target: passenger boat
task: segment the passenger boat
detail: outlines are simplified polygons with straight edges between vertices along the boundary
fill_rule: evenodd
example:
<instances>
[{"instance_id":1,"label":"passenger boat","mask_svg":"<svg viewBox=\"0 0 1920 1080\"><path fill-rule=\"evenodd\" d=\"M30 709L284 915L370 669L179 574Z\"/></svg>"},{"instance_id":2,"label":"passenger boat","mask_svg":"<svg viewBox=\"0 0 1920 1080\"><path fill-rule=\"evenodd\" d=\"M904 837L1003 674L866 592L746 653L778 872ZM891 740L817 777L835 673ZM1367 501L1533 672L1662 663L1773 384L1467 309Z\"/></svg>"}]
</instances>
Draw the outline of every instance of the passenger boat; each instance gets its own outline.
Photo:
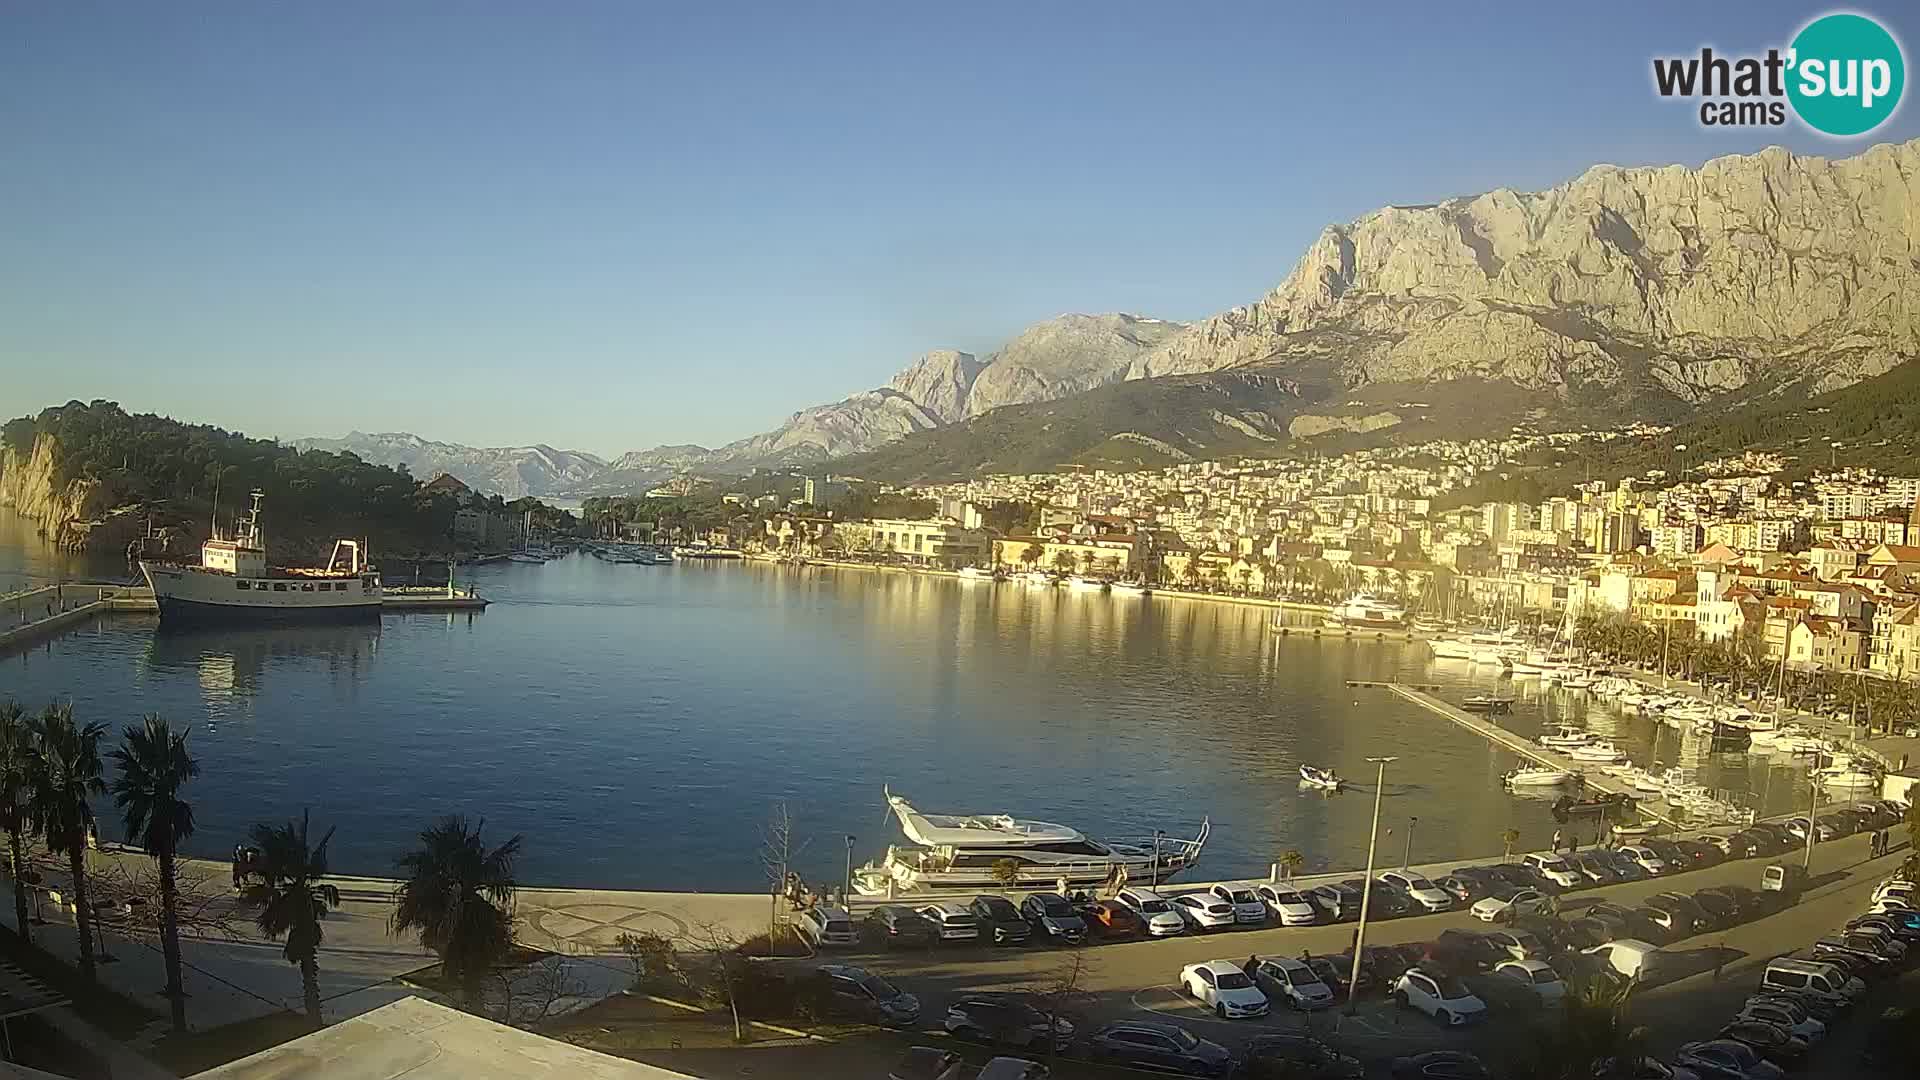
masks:
<instances>
[{"instance_id":1,"label":"passenger boat","mask_svg":"<svg viewBox=\"0 0 1920 1080\"><path fill-rule=\"evenodd\" d=\"M1349 627L1387 629L1397 629L1405 626L1408 619L1407 611L1399 606L1376 598L1369 592L1361 591L1353 594L1329 610L1329 619L1340 626Z\"/></svg>"},{"instance_id":2,"label":"passenger boat","mask_svg":"<svg viewBox=\"0 0 1920 1080\"><path fill-rule=\"evenodd\" d=\"M1535 765L1523 765L1504 774L1503 781L1507 786L1555 786L1573 781L1576 775L1570 771Z\"/></svg>"},{"instance_id":3,"label":"passenger boat","mask_svg":"<svg viewBox=\"0 0 1920 1080\"><path fill-rule=\"evenodd\" d=\"M1210 833L1210 822L1205 820L1192 840L1161 838L1127 842L1101 842L1065 825L1001 815L933 814L920 812L903 797L887 791L885 800L913 847L890 846L883 859L857 869L852 877L856 891L867 896L895 895L902 892L1055 889L1063 879L1070 888L1092 888L1122 881L1154 886L1195 865ZM999 874L1008 861L1016 867L1016 881L1008 884Z\"/></svg>"},{"instance_id":4,"label":"passenger boat","mask_svg":"<svg viewBox=\"0 0 1920 1080\"><path fill-rule=\"evenodd\" d=\"M377 617L384 599L380 580L367 563L362 541L338 539L324 568L269 566L261 521L264 493L252 493L252 505L232 537L221 536L218 528L202 546L200 564L190 565L158 559L140 559L139 565L153 592L162 622L223 621L301 621Z\"/></svg>"},{"instance_id":5,"label":"passenger boat","mask_svg":"<svg viewBox=\"0 0 1920 1080\"><path fill-rule=\"evenodd\" d=\"M1303 763L1298 767L1302 785L1328 790L1341 790L1347 782L1339 777L1335 771L1330 769L1323 769Z\"/></svg>"}]
</instances>

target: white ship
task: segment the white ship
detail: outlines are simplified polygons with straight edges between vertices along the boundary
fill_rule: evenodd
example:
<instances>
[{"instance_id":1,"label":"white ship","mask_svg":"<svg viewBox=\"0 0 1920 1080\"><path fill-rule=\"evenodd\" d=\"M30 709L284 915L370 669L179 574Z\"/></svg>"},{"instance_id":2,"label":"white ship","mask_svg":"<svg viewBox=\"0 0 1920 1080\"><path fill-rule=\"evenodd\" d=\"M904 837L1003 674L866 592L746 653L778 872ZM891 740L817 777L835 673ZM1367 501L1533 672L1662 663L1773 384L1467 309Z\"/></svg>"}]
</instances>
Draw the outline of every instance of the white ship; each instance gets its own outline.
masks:
<instances>
[{"instance_id":1,"label":"white ship","mask_svg":"<svg viewBox=\"0 0 1920 1080\"><path fill-rule=\"evenodd\" d=\"M854 871L854 886L862 895L879 896L909 892L959 890L1054 889L1063 878L1070 887L1091 888L1120 881L1152 886L1195 864L1211 829L1205 821L1193 840L1166 838L1128 843L1102 843L1066 825L994 815L922 814L903 797L887 792L886 799L906 838L918 847L890 846L884 859ZM1018 869L1018 881L1011 886L1001 879L999 867L1010 860Z\"/></svg>"},{"instance_id":2,"label":"white ship","mask_svg":"<svg viewBox=\"0 0 1920 1080\"><path fill-rule=\"evenodd\" d=\"M1406 624L1408 617L1406 610L1395 604L1377 599L1370 593L1363 591L1354 594L1330 610L1329 619L1342 626L1372 628L1400 628Z\"/></svg>"},{"instance_id":3,"label":"white ship","mask_svg":"<svg viewBox=\"0 0 1920 1080\"><path fill-rule=\"evenodd\" d=\"M263 494L255 491L251 510L242 518L235 536L222 537L217 530L202 546L199 566L143 559L138 563L153 591L162 622L215 621L300 621L378 616L383 596L379 578L369 567L360 541L339 539L325 568L269 567L260 519Z\"/></svg>"}]
</instances>

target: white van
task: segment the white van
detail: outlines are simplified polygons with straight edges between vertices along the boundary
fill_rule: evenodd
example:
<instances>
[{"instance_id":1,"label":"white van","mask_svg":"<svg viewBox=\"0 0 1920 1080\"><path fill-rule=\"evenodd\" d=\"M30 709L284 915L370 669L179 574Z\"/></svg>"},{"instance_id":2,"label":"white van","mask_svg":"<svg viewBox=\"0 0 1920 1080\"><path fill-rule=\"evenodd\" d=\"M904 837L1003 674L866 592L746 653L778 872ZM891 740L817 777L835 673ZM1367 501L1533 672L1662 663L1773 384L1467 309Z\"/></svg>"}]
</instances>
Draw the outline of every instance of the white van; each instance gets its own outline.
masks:
<instances>
[{"instance_id":1,"label":"white van","mask_svg":"<svg viewBox=\"0 0 1920 1080\"><path fill-rule=\"evenodd\" d=\"M1862 981L1847 975L1834 965L1809 960L1784 957L1769 961L1761 981L1761 991L1777 991L1806 995L1843 1007L1851 1004L1852 1000L1865 992L1866 988Z\"/></svg>"},{"instance_id":2,"label":"white van","mask_svg":"<svg viewBox=\"0 0 1920 1080\"><path fill-rule=\"evenodd\" d=\"M1613 970L1632 979L1645 981L1657 976L1660 963L1660 950L1658 946L1638 939L1621 939L1583 950L1584 954L1603 958Z\"/></svg>"}]
</instances>

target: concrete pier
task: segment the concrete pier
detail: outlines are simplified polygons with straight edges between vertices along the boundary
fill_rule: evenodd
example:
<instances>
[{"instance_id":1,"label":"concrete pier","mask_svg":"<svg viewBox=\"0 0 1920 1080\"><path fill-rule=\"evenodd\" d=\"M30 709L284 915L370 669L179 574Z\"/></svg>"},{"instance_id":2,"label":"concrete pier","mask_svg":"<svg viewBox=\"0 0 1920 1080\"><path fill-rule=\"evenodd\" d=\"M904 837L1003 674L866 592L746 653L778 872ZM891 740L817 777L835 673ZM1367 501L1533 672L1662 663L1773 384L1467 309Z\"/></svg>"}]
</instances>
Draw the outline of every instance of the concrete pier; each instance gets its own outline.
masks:
<instances>
[{"instance_id":1,"label":"concrete pier","mask_svg":"<svg viewBox=\"0 0 1920 1080\"><path fill-rule=\"evenodd\" d=\"M1387 687L1392 692L1485 737L1503 748L1540 765L1569 771L1584 770L1593 763L1578 761L1547 749L1494 723L1453 706L1427 693L1397 683ZM1683 827L1678 821L1647 806L1644 795L1596 769L1587 778L1587 786L1591 789L1634 797L1641 815L1677 829Z\"/></svg>"}]
</instances>

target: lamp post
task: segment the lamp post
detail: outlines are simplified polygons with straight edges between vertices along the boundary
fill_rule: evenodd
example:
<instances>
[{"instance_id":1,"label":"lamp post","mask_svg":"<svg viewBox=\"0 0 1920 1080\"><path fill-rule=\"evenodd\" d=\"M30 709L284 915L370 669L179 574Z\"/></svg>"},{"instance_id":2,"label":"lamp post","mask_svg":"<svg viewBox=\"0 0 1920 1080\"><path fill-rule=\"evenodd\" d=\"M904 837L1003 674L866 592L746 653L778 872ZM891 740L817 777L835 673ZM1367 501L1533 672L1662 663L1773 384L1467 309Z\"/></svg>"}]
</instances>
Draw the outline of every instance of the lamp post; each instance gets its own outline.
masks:
<instances>
[{"instance_id":1,"label":"lamp post","mask_svg":"<svg viewBox=\"0 0 1920 1080\"><path fill-rule=\"evenodd\" d=\"M1165 830L1155 829L1153 839L1154 841L1150 888L1156 888L1159 884L1159 870L1161 845Z\"/></svg>"},{"instance_id":2,"label":"lamp post","mask_svg":"<svg viewBox=\"0 0 1920 1080\"><path fill-rule=\"evenodd\" d=\"M1376 792L1370 833L1366 872L1363 881L1362 903L1355 935L1353 964L1349 982L1349 998L1346 1011L1349 1016L1357 1014L1357 996L1351 989L1357 986L1362 961L1365 929L1368 916L1384 780L1384 767L1398 757L1386 756L1365 759L1377 765Z\"/></svg>"},{"instance_id":3,"label":"lamp post","mask_svg":"<svg viewBox=\"0 0 1920 1080\"><path fill-rule=\"evenodd\" d=\"M845 836L846 858L845 865L846 869L843 883L842 904L848 903L851 891L851 884L853 852L856 837L850 833Z\"/></svg>"},{"instance_id":4,"label":"lamp post","mask_svg":"<svg viewBox=\"0 0 1920 1080\"><path fill-rule=\"evenodd\" d=\"M1815 818L1818 796L1818 779L1816 770L1810 766L1808 774L1809 788L1809 811L1807 816L1806 841L1803 863L1803 870L1810 876L1811 860L1817 827Z\"/></svg>"},{"instance_id":5,"label":"lamp post","mask_svg":"<svg viewBox=\"0 0 1920 1080\"><path fill-rule=\"evenodd\" d=\"M1402 872L1408 871L1410 864L1411 848L1413 841L1414 831L1418 821L1417 816L1411 816L1409 820L1407 832L1405 850L1403 857Z\"/></svg>"}]
</instances>

